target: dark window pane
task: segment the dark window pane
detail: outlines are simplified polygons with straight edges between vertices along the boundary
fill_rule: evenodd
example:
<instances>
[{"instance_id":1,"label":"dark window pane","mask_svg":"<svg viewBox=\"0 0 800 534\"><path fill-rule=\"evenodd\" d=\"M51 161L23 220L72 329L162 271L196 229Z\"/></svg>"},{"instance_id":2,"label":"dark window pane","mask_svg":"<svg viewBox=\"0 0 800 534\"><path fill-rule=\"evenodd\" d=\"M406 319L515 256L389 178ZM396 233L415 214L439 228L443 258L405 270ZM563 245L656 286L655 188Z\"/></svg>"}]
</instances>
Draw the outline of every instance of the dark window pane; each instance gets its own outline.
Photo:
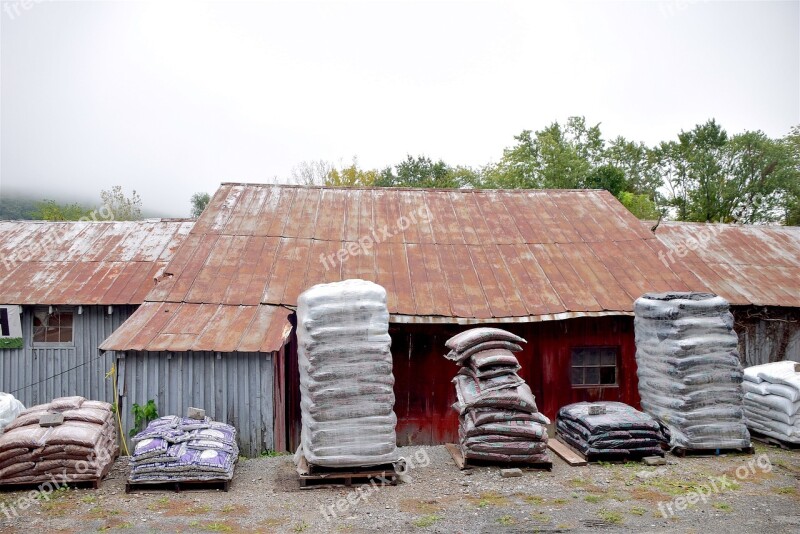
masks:
<instances>
[{"instance_id":1,"label":"dark window pane","mask_svg":"<svg viewBox=\"0 0 800 534\"><path fill-rule=\"evenodd\" d=\"M584 357L584 365L600 365L600 354L596 351L587 351Z\"/></svg>"},{"instance_id":2,"label":"dark window pane","mask_svg":"<svg viewBox=\"0 0 800 534\"><path fill-rule=\"evenodd\" d=\"M583 363L583 351L579 349L575 350L573 350L572 357L572 365L582 365Z\"/></svg>"},{"instance_id":3,"label":"dark window pane","mask_svg":"<svg viewBox=\"0 0 800 534\"><path fill-rule=\"evenodd\" d=\"M585 384L600 384L600 372L599 368L595 367L587 367L585 370Z\"/></svg>"},{"instance_id":4,"label":"dark window pane","mask_svg":"<svg viewBox=\"0 0 800 534\"><path fill-rule=\"evenodd\" d=\"M572 385L583 385L583 368L572 368Z\"/></svg>"},{"instance_id":5,"label":"dark window pane","mask_svg":"<svg viewBox=\"0 0 800 534\"><path fill-rule=\"evenodd\" d=\"M34 328L33 339L34 342L44 342L45 340L45 327L41 326L35 326Z\"/></svg>"},{"instance_id":6,"label":"dark window pane","mask_svg":"<svg viewBox=\"0 0 800 534\"><path fill-rule=\"evenodd\" d=\"M46 327L45 336L45 342L59 342L59 329L54 327Z\"/></svg>"},{"instance_id":7,"label":"dark window pane","mask_svg":"<svg viewBox=\"0 0 800 534\"><path fill-rule=\"evenodd\" d=\"M8 314L8 310L5 308L0 308L0 334L3 336L10 336L10 331Z\"/></svg>"},{"instance_id":8,"label":"dark window pane","mask_svg":"<svg viewBox=\"0 0 800 534\"><path fill-rule=\"evenodd\" d=\"M68 312L58 314L59 320L59 326L71 328L73 323L73 314Z\"/></svg>"},{"instance_id":9,"label":"dark window pane","mask_svg":"<svg viewBox=\"0 0 800 534\"><path fill-rule=\"evenodd\" d=\"M616 384L616 367L601 367L600 372L601 384Z\"/></svg>"},{"instance_id":10,"label":"dark window pane","mask_svg":"<svg viewBox=\"0 0 800 534\"><path fill-rule=\"evenodd\" d=\"M606 365L606 366L610 365L612 366L616 364L616 353L611 350L607 350L602 353L601 361L602 365Z\"/></svg>"},{"instance_id":11,"label":"dark window pane","mask_svg":"<svg viewBox=\"0 0 800 534\"><path fill-rule=\"evenodd\" d=\"M63 328L59 329L60 331L59 341L63 343L72 342L72 333L73 331L71 327L67 328Z\"/></svg>"}]
</instances>

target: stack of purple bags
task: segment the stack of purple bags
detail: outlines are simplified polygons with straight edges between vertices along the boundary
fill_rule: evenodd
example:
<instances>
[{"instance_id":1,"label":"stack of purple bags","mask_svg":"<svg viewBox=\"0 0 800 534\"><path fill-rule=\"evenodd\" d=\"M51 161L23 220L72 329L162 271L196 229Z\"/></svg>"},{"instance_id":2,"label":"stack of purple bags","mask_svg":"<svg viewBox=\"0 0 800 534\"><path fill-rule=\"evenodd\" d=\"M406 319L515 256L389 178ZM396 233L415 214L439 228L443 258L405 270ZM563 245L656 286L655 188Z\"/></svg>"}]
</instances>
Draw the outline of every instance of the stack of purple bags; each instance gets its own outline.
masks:
<instances>
[{"instance_id":1,"label":"stack of purple bags","mask_svg":"<svg viewBox=\"0 0 800 534\"><path fill-rule=\"evenodd\" d=\"M150 422L145 430L134 436L135 449L132 456L132 469L129 481L133 483L148 482L177 482L223 480L231 480L239 451L236 441L236 431L233 426L211 420L207 417L201 420L171 416L165 416Z\"/></svg>"}]
</instances>

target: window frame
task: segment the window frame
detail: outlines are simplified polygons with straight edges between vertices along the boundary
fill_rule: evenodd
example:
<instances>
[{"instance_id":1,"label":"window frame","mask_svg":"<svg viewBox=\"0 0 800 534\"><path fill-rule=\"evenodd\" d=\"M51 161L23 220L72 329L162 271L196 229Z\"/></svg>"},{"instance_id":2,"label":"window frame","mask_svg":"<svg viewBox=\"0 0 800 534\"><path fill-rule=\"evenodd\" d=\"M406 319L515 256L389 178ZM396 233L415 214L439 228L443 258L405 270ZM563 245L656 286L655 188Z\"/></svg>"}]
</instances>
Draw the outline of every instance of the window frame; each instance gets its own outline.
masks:
<instances>
[{"instance_id":1,"label":"window frame","mask_svg":"<svg viewBox=\"0 0 800 534\"><path fill-rule=\"evenodd\" d=\"M572 388L577 389L616 388L620 388L621 354L621 346L617 345L582 345L580 346L574 346L570 347L570 383ZM585 382L586 376L586 369L591 368L595 368L599 370L603 368L612 368L612 366L602 364L602 355L597 365L575 365L574 361L575 351L596 350L613 350L615 354L615 359L613 367L615 380L614 383L605 384L601 383L593 384L575 384L573 381L573 370L577 368L583 369L583 377Z\"/></svg>"},{"instance_id":2,"label":"window frame","mask_svg":"<svg viewBox=\"0 0 800 534\"><path fill-rule=\"evenodd\" d=\"M77 315L75 308L71 306L52 306L52 314L50 311L51 306L39 306L34 308L31 319L31 346L34 348L42 348L75 347L75 318ZM72 324L70 328L71 334L70 341L36 341L36 327L35 322L37 312L43 312L49 315L70 313L72 317ZM59 324L59 329L62 329ZM61 337L59 331L59 338Z\"/></svg>"}]
</instances>

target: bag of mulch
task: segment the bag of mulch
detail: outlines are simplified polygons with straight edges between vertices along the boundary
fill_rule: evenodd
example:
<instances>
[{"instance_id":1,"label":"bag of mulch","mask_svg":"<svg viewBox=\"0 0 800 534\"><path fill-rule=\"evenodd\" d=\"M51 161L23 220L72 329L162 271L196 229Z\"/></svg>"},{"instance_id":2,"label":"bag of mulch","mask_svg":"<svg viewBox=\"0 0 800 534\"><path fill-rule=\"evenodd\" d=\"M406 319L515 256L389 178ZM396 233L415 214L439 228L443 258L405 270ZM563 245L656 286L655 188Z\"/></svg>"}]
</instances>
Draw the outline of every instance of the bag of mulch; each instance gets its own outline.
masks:
<instances>
[{"instance_id":1,"label":"bag of mulch","mask_svg":"<svg viewBox=\"0 0 800 534\"><path fill-rule=\"evenodd\" d=\"M467 330L452 337L444 343L446 347L457 352L461 352L475 345L490 341L504 341L518 344L522 343L526 343L526 340L505 330L494 328L482 327Z\"/></svg>"}]
</instances>

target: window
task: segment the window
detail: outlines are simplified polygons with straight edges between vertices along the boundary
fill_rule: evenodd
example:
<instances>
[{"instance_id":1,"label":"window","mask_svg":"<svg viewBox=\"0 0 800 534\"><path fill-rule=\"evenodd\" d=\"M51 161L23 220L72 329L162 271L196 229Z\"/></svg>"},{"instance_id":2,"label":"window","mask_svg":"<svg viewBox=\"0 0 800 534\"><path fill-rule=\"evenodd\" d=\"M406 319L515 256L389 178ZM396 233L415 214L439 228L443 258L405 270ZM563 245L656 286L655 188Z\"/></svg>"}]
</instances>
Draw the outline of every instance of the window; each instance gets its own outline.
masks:
<instances>
[{"instance_id":1,"label":"window","mask_svg":"<svg viewBox=\"0 0 800 534\"><path fill-rule=\"evenodd\" d=\"M53 308L52 314L45 308L34 310L33 327L33 344L72 344L73 340L73 314L72 310L68 310Z\"/></svg>"},{"instance_id":2,"label":"window","mask_svg":"<svg viewBox=\"0 0 800 534\"><path fill-rule=\"evenodd\" d=\"M581 347L572 349L571 374L573 386L581 387L608 386L617 386L619 347Z\"/></svg>"},{"instance_id":3,"label":"window","mask_svg":"<svg viewBox=\"0 0 800 534\"><path fill-rule=\"evenodd\" d=\"M8 310L5 308L0 308L0 335L4 337L10 336L10 328Z\"/></svg>"}]
</instances>

